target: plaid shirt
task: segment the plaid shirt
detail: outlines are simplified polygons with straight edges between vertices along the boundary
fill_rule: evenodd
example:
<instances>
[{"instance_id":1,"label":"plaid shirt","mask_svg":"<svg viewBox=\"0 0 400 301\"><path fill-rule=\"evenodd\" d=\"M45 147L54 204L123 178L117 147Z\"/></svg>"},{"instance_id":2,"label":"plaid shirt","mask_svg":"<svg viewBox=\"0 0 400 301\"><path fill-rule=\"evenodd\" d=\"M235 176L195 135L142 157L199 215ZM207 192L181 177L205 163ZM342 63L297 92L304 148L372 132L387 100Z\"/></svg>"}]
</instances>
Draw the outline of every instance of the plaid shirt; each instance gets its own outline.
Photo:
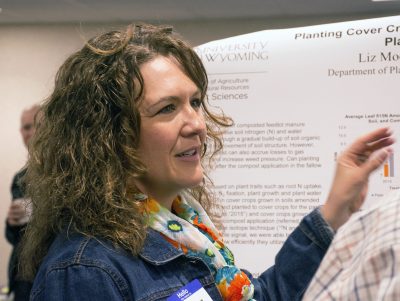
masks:
<instances>
[{"instance_id":1,"label":"plaid shirt","mask_svg":"<svg viewBox=\"0 0 400 301\"><path fill-rule=\"evenodd\" d=\"M371 208L353 215L349 222L339 229L337 234L307 290L302 301L331 300L343 300L350 301L354 300L367 301L390 301L400 300L400 190L387 196L384 200L380 201L378 207Z\"/></svg>"}]
</instances>

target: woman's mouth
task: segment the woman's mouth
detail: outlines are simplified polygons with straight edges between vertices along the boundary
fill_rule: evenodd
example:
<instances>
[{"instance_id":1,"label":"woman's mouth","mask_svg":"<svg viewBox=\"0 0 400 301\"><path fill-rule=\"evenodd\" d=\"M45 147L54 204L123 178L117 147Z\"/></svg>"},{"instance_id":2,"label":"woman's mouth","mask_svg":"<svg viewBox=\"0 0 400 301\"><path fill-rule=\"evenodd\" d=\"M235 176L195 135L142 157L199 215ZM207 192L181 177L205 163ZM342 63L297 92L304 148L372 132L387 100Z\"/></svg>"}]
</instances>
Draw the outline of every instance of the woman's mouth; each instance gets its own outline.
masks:
<instances>
[{"instance_id":1,"label":"woman's mouth","mask_svg":"<svg viewBox=\"0 0 400 301\"><path fill-rule=\"evenodd\" d=\"M192 149L185 151L176 155L178 157L188 157L193 156L197 154L197 149Z\"/></svg>"}]
</instances>

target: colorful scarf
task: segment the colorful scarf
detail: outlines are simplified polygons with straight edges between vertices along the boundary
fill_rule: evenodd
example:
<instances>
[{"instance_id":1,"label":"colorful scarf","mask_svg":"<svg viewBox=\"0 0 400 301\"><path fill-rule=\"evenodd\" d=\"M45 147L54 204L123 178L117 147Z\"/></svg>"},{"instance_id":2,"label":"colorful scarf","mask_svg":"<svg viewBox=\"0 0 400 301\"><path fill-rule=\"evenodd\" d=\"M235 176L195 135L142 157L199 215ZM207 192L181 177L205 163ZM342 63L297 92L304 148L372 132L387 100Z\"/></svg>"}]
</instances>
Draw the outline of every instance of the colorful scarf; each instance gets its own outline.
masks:
<instances>
[{"instance_id":1,"label":"colorful scarf","mask_svg":"<svg viewBox=\"0 0 400 301\"><path fill-rule=\"evenodd\" d=\"M146 200L148 217L148 223L150 227L164 235L167 240L178 249L181 249L186 255L200 257L209 267L213 271L216 283L219 290L225 301L244 301L253 300L254 287L247 275L234 265L234 258L231 252L223 243L221 236L204 210L198 202L191 197L186 195L178 197L173 201L172 212L168 210L153 199Z\"/></svg>"}]
</instances>

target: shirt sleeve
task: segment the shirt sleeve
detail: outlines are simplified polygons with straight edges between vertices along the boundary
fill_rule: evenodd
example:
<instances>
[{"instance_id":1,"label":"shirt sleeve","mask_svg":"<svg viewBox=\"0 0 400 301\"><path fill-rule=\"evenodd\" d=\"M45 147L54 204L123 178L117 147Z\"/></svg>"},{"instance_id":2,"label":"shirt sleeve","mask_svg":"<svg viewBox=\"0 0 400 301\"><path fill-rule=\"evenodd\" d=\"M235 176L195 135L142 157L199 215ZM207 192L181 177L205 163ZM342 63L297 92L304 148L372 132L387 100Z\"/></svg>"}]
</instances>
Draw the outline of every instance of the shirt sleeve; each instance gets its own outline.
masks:
<instances>
[{"instance_id":1,"label":"shirt sleeve","mask_svg":"<svg viewBox=\"0 0 400 301\"><path fill-rule=\"evenodd\" d=\"M26 225L18 226L11 226L6 220L5 235L5 236L8 242L14 246L15 246L20 242L22 234Z\"/></svg>"},{"instance_id":2,"label":"shirt sleeve","mask_svg":"<svg viewBox=\"0 0 400 301\"><path fill-rule=\"evenodd\" d=\"M318 207L305 217L303 219L297 228L290 235L275 258L275 265L264 272L257 278L252 278L251 280L255 287L254 299L258 301L267 301L290 300L292 301L301 300L303 295L325 254L333 238L334 232L325 221L322 216Z\"/></svg>"},{"instance_id":3,"label":"shirt sleeve","mask_svg":"<svg viewBox=\"0 0 400 301\"><path fill-rule=\"evenodd\" d=\"M124 280L97 265L72 265L67 267L54 268L46 274L44 281L40 284L36 290L31 292L31 296L30 300L35 301L47 301L70 300L90 301L94 300L99 301L112 301L132 300L129 295L128 288Z\"/></svg>"},{"instance_id":4,"label":"shirt sleeve","mask_svg":"<svg viewBox=\"0 0 400 301\"><path fill-rule=\"evenodd\" d=\"M26 170L24 168L23 170L17 173L14 177L12 181L11 188L11 193L12 201L19 198L23 198L25 193L25 188L23 182L22 184L22 179L25 174ZM18 244L21 239L22 234L24 229L26 225L16 226L11 226L6 220L5 234L7 241L14 246Z\"/></svg>"},{"instance_id":5,"label":"shirt sleeve","mask_svg":"<svg viewBox=\"0 0 400 301\"><path fill-rule=\"evenodd\" d=\"M340 228L324 259L315 275L304 296L304 301L348 300L372 300L377 301L400 300L400 222L400 191L394 191L378 202L372 207L354 214L349 221Z\"/></svg>"}]
</instances>

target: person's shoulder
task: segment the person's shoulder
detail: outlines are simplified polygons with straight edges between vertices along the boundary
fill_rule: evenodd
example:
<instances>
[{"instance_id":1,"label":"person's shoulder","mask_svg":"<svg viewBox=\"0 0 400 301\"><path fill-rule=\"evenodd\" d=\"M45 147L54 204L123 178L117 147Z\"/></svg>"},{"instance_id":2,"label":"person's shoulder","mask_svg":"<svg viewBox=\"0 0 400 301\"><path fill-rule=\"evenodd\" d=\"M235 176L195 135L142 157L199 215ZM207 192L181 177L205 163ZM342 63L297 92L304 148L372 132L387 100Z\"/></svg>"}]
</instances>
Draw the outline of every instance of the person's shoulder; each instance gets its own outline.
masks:
<instances>
[{"instance_id":1,"label":"person's shoulder","mask_svg":"<svg viewBox=\"0 0 400 301\"><path fill-rule=\"evenodd\" d=\"M136 258L124 250L113 246L105 240L76 233L72 234L62 233L55 238L37 273L34 281L31 295L34 300L45 300L45 296L55 294L66 297L73 293L68 289L72 286L77 287L85 292L89 291L94 294L99 291L99 286L104 292L104 296L108 296L108 294L115 294L115 296L128 296L131 294L128 288L128 281L125 277L125 273L128 266L134 267ZM98 291L93 291L86 286L90 283ZM56 298L50 300L59 300Z\"/></svg>"},{"instance_id":2,"label":"person's shoulder","mask_svg":"<svg viewBox=\"0 0 400 301\"><path fill-rule=\"evenodd\" d=\"M119 260L123 261L128 260L134 261L136 258L128 252L121 248L113 246L111 243L106 240L96 237L92 237L77 233L65 233L65 232L58 235L53 242L43 262L47 269L62 268L73 265L76 266L82 265L87 266L105 266Z\"/></svg>"},{"instance_id":3,"label":"person's shoulder","mask_svg":"<svg viewBox=\"0 0 400 301\"><path fill-rule=\"evenodd\" d=\"M11 187L11 192L13 201L14 200L19 198L23 198L25 194L25 186L23 182L23 178L26 173L26 168L23 168L17 172L14 176L12 180Z\"/></svg>"},{"instance_id":4,"label":"person's shoulder","mask_svg":"<svg viewBox=\"0 0 400 301\"><path fill-rule=\"evenodd\" d=\"M25 175L27 170L26 167L23 167L14 174L13 179L14 182L20 181L21 178Z\"/></svg>"},{"instance_id":5,"label":"person's shoulder","mask_svg":"<svg viewBox=\"0 0 400 301\"><path fill-rule=\"evenodd\" d=\"M110 275L120 275L124 273L123 269L127 266L133 266L138 263L138 258L121 248L115 247L108 241L97 237L92 237L77 233L68 233L64 232L57 235L50 247L47 254L41 264L35 278L35 282L40 282L54 275L54 271L58 275L72 273L80 273L84 275L82 271L94 269Z\"/></svg>"}]
</instances>

